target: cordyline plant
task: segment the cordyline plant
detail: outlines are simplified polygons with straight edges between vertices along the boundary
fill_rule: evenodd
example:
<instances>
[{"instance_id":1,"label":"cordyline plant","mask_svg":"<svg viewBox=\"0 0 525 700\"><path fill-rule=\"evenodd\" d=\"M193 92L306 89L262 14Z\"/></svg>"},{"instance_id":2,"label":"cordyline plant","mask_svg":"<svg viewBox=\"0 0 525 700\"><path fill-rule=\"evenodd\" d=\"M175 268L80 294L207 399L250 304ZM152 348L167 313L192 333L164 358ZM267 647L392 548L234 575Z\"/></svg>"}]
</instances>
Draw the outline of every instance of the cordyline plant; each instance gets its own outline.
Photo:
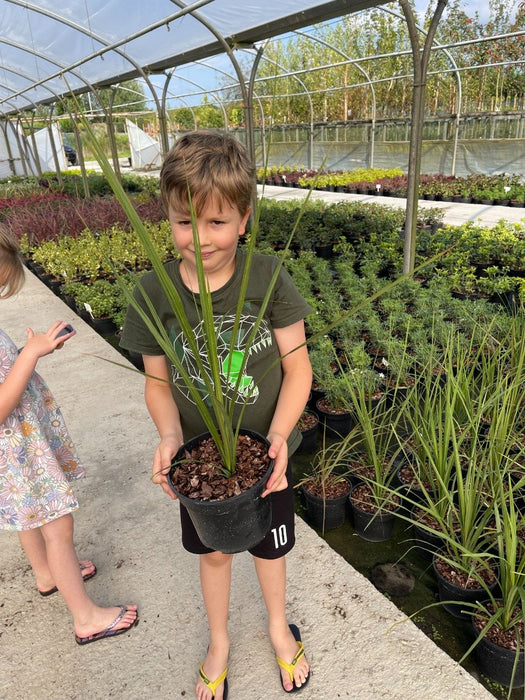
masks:
<instances>
[{"instance_id":1,"label":"cordyline plant","mask_svg":"<svg viewBox=\"0 0 525 700\"><path fill-rule=\"evenodd\" d=\"M480 394L472 379L469 350L456 346L456 334L452 330L444 355L443 364L445 371L440 384L427 372L424 379L412 389L408 397L407 424L414 456L422 471L415 470L420 497L410 503L431 519L433 526L423 521L417 523L424 529L441 537L444 546L437 556L449 565L478 580L480 571L493 568L494 559L487 547L487 524L493 514L482 496L490 490L484 444L476 437L481 434L484 414L494 399L487 391Z\"/></svg>"},{"instance_id":2,"label":"cordyline plant","mask_svg":"<svg viewBox=\"0 0 525 700\"><path fill-rule=\"evenodd\" d=\"M369 470L364 471L361 475L371 494L372 502L379 514L385 506L396 504L398 496L392 484L395 474L395 465L401 447L397 438L397 430L404 417L403 407L392 401L380 400L376 406L372 406L365 381L358 382L352 380L347 382L348 402L356 419L356 425L350 433L353 437L353 443L350 450L350 459L363 462ZM345 378L349 376L346 371Z\"/></svg>"},{"instance_id":3,"label":"cordyline plant","mask_svg":"<svg viewBox=\"0 0 525 700\"><path fill-rule=\"evenodd\" d=\"M223 463L220 468L225 477L233 476L236 468L236 447L243 413L248 397L242 380L248 357L247 353L237 365L229 359L227 366L221 366L217 351L216 328L217 323L213 314L212 297L208 287L200 254L200 244L194 212L191 206L191 192L188 193L193 229L193 241L196 253L199 293L195 301L203 330L204 350L198 346L192 327L187 317L180 297L168 274L152 240L95 137L90 124L85 118L80 117L86 139L112 189L128 218L147 255L179 325L185 340L193 353L195 365L203 386L198 385L185 369L152 303L138 281L137 286L144 299L146 310L142 309L125 284L121 286L128 302L134 307L168 359L178 371L219 451ZM231 336L229 358L235 358L235 341L240 325L241 313L245 302L252 259L256 248L257 234L261 203L255 207L254 219L246 247L246 263ZM337 326L363 306L398 284L404 277L400 277L384 287L361 304L345 312L308 340L315 340ZM284 255L279 260L265 296L260 303L260 309L247 340L247 347L255 339L284 259ZM285 247L287 251L300 222L309 197L305 197ZM242 406L234 427L234 409L240 402ZM221 372L227 375L229 386L225 392ZM116 271L117 279L122 284L122 274ZM435 258L424 263L430 264Z\"/></svg>"},{"instance_id":4,"label":"cordyline plant","mask_svg":"<svg viewBox=\"0 0 525 700\"><path fill-rule=\"evenodd\" d=\"M516 652L510 680L508 698L515 683L520 688L523 684L523 677L518 677L518 667L520 656L523 651L523 631L525 624L525 523L521 509L522 494L525 483L523 472L523 453L521 415L523 411L523 384L525 380L525 337L523 333L523 313L519 313L513 319L507 336L490 358L484 358L486 370L490 364L496 365L496 371L487 373L492 379L492 393L494 398L490 407L491 422L486 438L486 467L490 486L488 494L490 502L492 517L488 530L497 565L497 585L496 589L486 588L486 601L476 603L470 607L471 614L475 616L479 634L461 660L465 658L484 636L496 643L502 633Z\"/></svg>"},{"instance_id":5,"label":"cordyline plant","mask_svg":"<svg viewBox=\"0 0 525 700\"><path fill-rule=\"evenodd\" d=\"M524 679L517 676L520 654L524 651L523 630L525 623L525 520L521 511L522 490L525 485L521 420L523 409L523 386L525 379L525 337L523 333L524 316L522 312L513 318L504 340L488 355L480 350L477 358L479 373L477 386L470 368L464 367L459 354L453 353L457 362L444 361L447 368L447 384L438 391L448 408L441 408L432 422L429 412L424 414L428 430L424 437L429 453L437 451L431 445L438 419L447 429L441 443L449 442L449 449L441 453L454 464L450 474L452 486L444 480L440 491L425 491L423 502L413 499L412 503L434 519L435 526L418 523L427 532L441 534L445 549L440 557L458 570L471 576L483 590L483 600L472 603L461 602L462 609L474 618L479 633L459 661L463 662L485 636L496 644L502 632L516 653L509 686L509 699L514 684L521 686ZM491 567L497 585L479 575L483 568ZM491 416L490 426L486 434L481 430L483 417ZM431 607L455 601L440 601L418 609L412 617ZM485 347L493 329L489 326L486 330ZM401 513L400 517L409 520L409 516Z\"/></svg>"}]
</instances>

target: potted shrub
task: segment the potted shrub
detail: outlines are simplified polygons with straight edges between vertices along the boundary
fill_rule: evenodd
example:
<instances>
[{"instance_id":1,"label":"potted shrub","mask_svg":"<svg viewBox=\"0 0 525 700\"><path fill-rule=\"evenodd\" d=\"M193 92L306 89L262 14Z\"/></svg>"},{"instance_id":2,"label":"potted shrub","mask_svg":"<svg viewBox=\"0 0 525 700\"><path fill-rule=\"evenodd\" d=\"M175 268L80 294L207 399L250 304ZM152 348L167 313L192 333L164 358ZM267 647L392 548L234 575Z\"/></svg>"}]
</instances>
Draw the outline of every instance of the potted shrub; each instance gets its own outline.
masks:
<instances>
[{"instance_id":1,"label":"potted shrub","mask_svg":"<svg viewBox=\"0 0 525 700\"><path fill-rule=\"evenodd\" d=\"M114 316L125 307L125 300L119 286L103 279L99 279L90 284L82 282L70 282L63 285L63 292L74 300L77 308L77 312L101 334L107 334L114 333L117 328L114 321Z\"/></svg>"},{"instance_id":2,"label":"potted shrub","mask_svg":"<svg viewBox=\"0 0 525 700\"><path fill-rule=\"evenodd\" d=\"M385 352L376 368L383 376L382 380L392 400L399 400L415 382L415 370L416 358L408 352L408 329L404 339L392 337L384 342L383 348Z\"/></svg>"},{"instance_id":3,"label":"potted shrub","mask_svg":"<svg viewBox=\"0 0 525 700\"><path fill-rule=\"evenodd\" d=\"M341 526L345 520L347 499L351 488L350 483L346 478L349 442L348 437L328 445L324 432L322 447L313 457L310 469L296 485L302 496L307 520L315 527L323 532Z\"/></svg>"},{"instance_id":4,"label":"potted shrub","mask_svg":"<svg viewBox=\"0 0 525 700\"><path fill-rule=\"evenodd\" d=\"M343 370L335 371L329 367L318 379L325 393L322 397L317 400L315 409L319 417L321 424L328 434L334 437L345 437L350 431L354 422L350 406L350 401L348 393L348 384Z\"/></svg>"},{"instance_id":5,"label":"potted shrub","mask_svg":"<svg viewBox=\"0 0 525 700\"><path fill-rule=\"evenodd\" d=\"M492 547L496 552L498 567L497 587L486 589L485 600L477 602L469 608L474 641L463 658L473 650L480 671L491 680L511 689L523 687L525 683L524 654L525 644L525 524L518 504L520 499L516 484L509 469L497 469L492 472L492 493L494 500L493 518L491 530Z\"/></svg>"},{"instance_id":6,"label":"potted shrub","mask_svg":"<svg viewBox=\"0 0 525 700\"><path fill-rule=\"evenodd\" d=\"M390 537L393 529L395 514L399 509L401 501L392 485L395 474L396 458L400 448L398 437L398 429L403 416L403 410L385 402L372 403L365 372L352 376L346 373L347 389L355 420L355 425L349 436L350 442L349 467L353 485L349 500L353 515L354 528L363 539L374 541L383 541Z\"/></svg>"},{"instance_id":7,"label":"potted shrub","mask_svg":"<svg viewBox=\"0 0 525 700\"><path fill-rule=\"evenodd\" d=\"M490 552L488 536L488 525L492 516L492 508L479 496L487 490L488 483L484 463L480 458L479 450L473 449L466 459L462 459L459 468L456 462L455 486L453 491L454 499L449 505L445 521L447 527L439 532L444 541L443 547L434 554L433 567L437 577L439 597L447 611L459 618L467 618L469 613L465 611L465 602L483 602L487 597L487 590L494 590L497 585L497 563Z\"/></svg>"}]
</instances>

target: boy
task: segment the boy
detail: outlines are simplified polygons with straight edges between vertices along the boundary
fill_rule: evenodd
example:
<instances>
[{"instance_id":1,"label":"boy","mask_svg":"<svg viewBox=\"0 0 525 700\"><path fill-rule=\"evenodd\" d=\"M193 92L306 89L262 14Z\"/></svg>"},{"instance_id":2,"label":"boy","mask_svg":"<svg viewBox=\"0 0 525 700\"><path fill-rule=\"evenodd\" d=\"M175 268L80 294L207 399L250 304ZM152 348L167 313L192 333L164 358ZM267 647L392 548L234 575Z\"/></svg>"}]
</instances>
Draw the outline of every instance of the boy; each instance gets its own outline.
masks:
<instances>
[{"instance_id":1,"label":"boy","mask_svg":"<svg viewBox=\"0 0 525 700\"><path fill-rule=\"evenodd\" d=\"M297 627L288 625L285 612L285 555L294 545L294 512L289 457L298 446L300 438L295 425L307 401L311 386L312 374L306 346L290 352L305 342L304 317L312 311L296 290L288 274L282 270L265 314L265 328L270 342L261 343L256 352L251 352L245 373L258 386L243 414L242 426L266 435L270 443L268 454L276 462L262 497L272 498L273 523L266 538L251 550L269 618L269 635L277 657L283 690L290 693L304 686L309 679L309 669ZM171 224L173 240L181 259L166 264L166 269L182 299L189 317L195 313L195 294L199 291L188 190L198 233L205 276L213 297L213 312L222 318L236 310L246 253L238 247L239 237L245 234L254 184L254 169L242 145L235 139L225 134L197 131L181 137L166 156L160 175L161 194ZM177 374L136 311L129 307L121 341L121 346L142 354L146 374L145 401L161 438L152 462L153 481L174 499L166 477L172 459L184 442L206 431L206 427ZM207 655L201 666L196 691L198 700L225 700L228 690L226 674L229 649L228 618L232 555L207 549L200 541L185 508L180 505L184 549L200 555L201 587L209 624L210 638ZM275 257L254 254L246 298L250 307L241 321L249 326L254 306L263 299L276 265ZM180 330L155 274L151 271L141 282L171 338L176 340ZM267 368L280 355L283 359L268 372ZM138 293L136 299L145 306Z\"/></svg>"}]
</instances>

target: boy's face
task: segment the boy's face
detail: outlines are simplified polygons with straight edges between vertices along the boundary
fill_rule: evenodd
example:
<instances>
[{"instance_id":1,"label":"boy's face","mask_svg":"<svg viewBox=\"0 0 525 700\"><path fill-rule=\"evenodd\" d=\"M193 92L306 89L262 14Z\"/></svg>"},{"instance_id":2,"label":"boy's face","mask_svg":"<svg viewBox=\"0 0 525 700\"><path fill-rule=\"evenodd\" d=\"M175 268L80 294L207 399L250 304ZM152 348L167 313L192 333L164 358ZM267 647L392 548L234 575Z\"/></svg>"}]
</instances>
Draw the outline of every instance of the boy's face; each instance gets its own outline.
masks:
<instances>
[{"instance_id":1,"label":"boy's face","mask_svg":"<svg viewBox=\"0 0 525 700\"><path fill-rule=\"evenodd\" d=\"M210 283L214 279L227 281L234 271L236 251L239 237L244 234L247 221L250 213L249 208L243 217L237 209L225 202L219 202L213 197L196 216L196 223L201 249L201 255L205 273ZM182 258L187 271L196 274L196 260L191 217L189 210L183 211L177 211L170 206L169 211L169 217L174 243Z\"/></svg>"}]
</instances>

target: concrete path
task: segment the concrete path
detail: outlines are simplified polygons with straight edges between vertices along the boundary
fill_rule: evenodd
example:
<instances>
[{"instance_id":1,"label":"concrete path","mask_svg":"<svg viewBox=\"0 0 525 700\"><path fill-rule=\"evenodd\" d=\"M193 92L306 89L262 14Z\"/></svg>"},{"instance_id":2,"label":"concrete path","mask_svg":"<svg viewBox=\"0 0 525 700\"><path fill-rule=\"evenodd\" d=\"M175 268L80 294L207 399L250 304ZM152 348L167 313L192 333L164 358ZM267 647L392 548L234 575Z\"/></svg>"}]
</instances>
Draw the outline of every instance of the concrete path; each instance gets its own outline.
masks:
<instances>
[{"instance_id":1,"label":"concrete path","mask_svg":"<svg viewBox=\"0 0 525 700\"><path fill-rule=\"evenodd\" d=\"M141 623L129 633L80 648L75 644L70 616L59 595L44 599L38 594L15 533L0 532L2 555L0 574L0 699L5 700L165 700L193 697L198 667L206 652L207 636L205 617L200 595L197 558L181 549L177 506L148 479L157 434L143 404L143 378L109 345L29 272L24 290L14 299L0 301L0 324L20 346L24 342L26 326L43 331L57 318L73 323L78 332L63 349L41 360L38 368L56 395L89 476L73 485L81 504L75 518L78 556L95 560L99 574L85 585L99 604L139 603ZM494 697L432 642L388 600L326 544L312 529L297 517L297 545L288 558L288 618L300 626L313 671L310 684L301 694L302 700L334 700L341 697L356 700L482 700ZM277 700L284 697L265 627L265 613L249 554L235 556L233 577L230 624L232 642L229 677L231 700Z\"/></svg>"}]
</instances>

